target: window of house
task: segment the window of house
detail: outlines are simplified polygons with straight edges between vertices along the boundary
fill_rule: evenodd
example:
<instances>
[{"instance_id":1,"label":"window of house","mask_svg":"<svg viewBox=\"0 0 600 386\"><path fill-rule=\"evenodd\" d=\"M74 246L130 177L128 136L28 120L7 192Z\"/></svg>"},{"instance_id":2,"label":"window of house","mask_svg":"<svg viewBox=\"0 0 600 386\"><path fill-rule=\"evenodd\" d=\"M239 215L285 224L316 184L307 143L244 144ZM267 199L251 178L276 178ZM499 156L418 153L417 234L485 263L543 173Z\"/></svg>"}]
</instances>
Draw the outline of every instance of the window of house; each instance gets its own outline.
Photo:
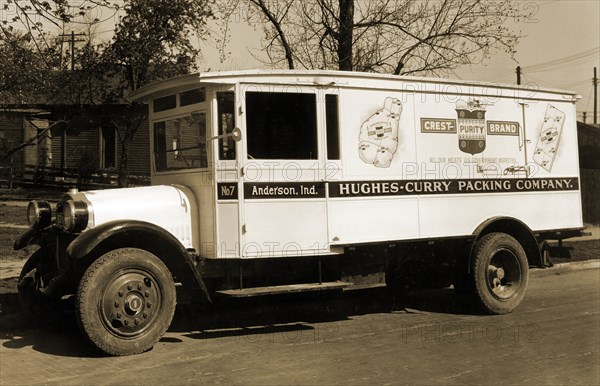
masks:
<instances>
[{"instance_id":1,"label":"window of house","mask_svg":"<svg viewBox=\"0 0 600 386\"><path fill-rule=\"evenodd\" d=\"M5 130L1 129L0 130L0 150L4 150L8 148L6 138L6 134Z\"/></svg>"},{"instance_id":2,"label":"window of house","mask_svg":"<svg viewBox=\"0 0 600 386\"><path fill-rule=\"evenodd\" d=\"M332 160L340 160L339 149L339 136L338 103L338 95L329 94L325 96L326 108L326 123L327 145L327 159Z\"/></svg>"},{"instance_id":3,"label":"window of house","mask_svg":"<svg viewBox=\"0 0 600 386\"><path fill-rule=\"evenodd\" d=\"M195 89L180 93L180 106L187 106L192 104L204 102L205 100L205 90L206 89L202 88Z\"/></svg>"},{"instance_id":4,"label":"window of house","mask_svg":"<svg viewBox=\"0 0 600 386\"><path fill-rule=\"evenodd\" d=\"M207 167L208 163L206 140L206 113L193 113L189 116L162 121L153 123L154 134L154 149L155 171L161 171L176 170Z\"/></svg>"},{"instance_id":5,"label":"window of house","mask_svg":"<svg viewBox=\"0 0 600 386\"><path fill-rule=\"evenodd\" d=\"M176 106L176 95L172 94L174 95L171 95L159 98L153 100L153 112L159 112L171 109L174 109Z\"/></svg>"},{"instance_id":6,"label":"window of house","mask_svg":"<svg viewBox=\"0 0 600 386\"><path fill-rule=\"evenodd\" d=\"M246 123L248 154L249 158L260 159L318 159L316 100L316 94L298 93L263 92L246 92Z\"/></svg>"},{"instance_id":7,"label":"window of house","mask_svg":"<svg viewBox=\"0 0 600 386\"><path fill-rule=\"evenodd\" d=\"M235 96L234 92L217 92L217 104L218 126L219 135L228 134L232 133L235 127L234 111L235 109ZM219 159L224 160L236 160L236 143L232 136L219 139Z\"/></svg>"},{"instance_id":8,"label":"window of house","mask_svg":"<svg viewBox=\"0 0 600 386\"><path fill-rule=\"evenodd\" d=\"M101 127L101 136L102 140L101 145L101 168L112 168L116 166L116 135L114 127Z\"/></svg>"}]
</instances>

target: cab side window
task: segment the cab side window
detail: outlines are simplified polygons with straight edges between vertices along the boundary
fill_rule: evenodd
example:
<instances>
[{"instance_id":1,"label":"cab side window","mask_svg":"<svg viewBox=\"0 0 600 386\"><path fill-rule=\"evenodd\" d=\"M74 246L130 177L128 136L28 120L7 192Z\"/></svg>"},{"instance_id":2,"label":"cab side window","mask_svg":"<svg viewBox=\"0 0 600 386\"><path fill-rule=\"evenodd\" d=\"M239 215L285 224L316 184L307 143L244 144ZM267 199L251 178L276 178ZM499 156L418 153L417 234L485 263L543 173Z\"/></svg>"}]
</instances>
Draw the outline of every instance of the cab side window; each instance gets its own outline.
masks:
<instances>
[{"instance_id":1,"label":"cab side window","mask_svg":"<svg viewBox=\"0 0 600 386\"><path fill-rule=\"evenodd\" d=\"M219 135L231 134L235 127L234 113L235 107L235 96L234 92L217 92L217 101L218 127ZM228 137L219 139L219 160L236 160L236 144L233 138L230 136Z\"/></svg>"},{"instance_id":2,"label":"cab side window","mask_svg":"<svg viewBox=\"0 0 600 386\"><path fill-rule=\"evenodd\" d=\"M208 165L206 135L206 114L203 112L196 112L187 116L178 118L155 122L153 126L154 136L154 152L155 170L158 172L164 171L197 168L206 168Z\"/></svg>"},{"instance_id":3,"label":"cab side window","mask_svg":"<svg viewBox=\"0 0 600 386\"><path fill-rule=\"evenodd\" d=\"M333 94L328 94L325 96L326 108L326 123L327 145L327 160L340 160L339 143L339 129L338 106L338 96Z\"/></svg>"},{"instance_id":4,"label":"cab side window","mask_svg":"<svg viewBox=\"0 0 600 386\"><path fill-rule=\"evenodd\" d=\"M260 159L292 159L304 160L318 159L316 99L316 94L300 93L260 92L246 92L246 123L248 154L249 158Z\"/></svg>"}]
</instances>

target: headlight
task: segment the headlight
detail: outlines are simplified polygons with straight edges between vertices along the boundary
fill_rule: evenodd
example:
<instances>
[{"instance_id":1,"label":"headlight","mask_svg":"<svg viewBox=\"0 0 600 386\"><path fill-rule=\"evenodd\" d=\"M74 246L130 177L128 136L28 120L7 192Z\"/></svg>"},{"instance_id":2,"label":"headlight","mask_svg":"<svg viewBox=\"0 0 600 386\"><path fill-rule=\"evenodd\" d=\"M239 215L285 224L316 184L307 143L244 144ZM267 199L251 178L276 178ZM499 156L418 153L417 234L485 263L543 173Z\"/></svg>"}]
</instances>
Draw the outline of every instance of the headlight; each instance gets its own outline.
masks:
<instances>
[{"instance_id":1,"label":"headlight","mask_svg":"<svg viewBox=\"0 0 600 386\"><path fill-rule=\"evenodd\" d=\"M64 229L68 231L79 231L85 229L88 223L89 215L87 204L82 201L76 201L70 200L63 203L63 217Z\"/></svg>"},{"instance_id":2,"label":"headlight","mask_svg":"<svg viewBox=\"0 0 600 386\"><path fill-rule=\"evenodd\" d=\"M51 224L52 213L50 204L46 201L31 201L28 205L27 212L27 216L29 224L33 227L41 228L45 228Z\"/></svg>"}]
</instances>

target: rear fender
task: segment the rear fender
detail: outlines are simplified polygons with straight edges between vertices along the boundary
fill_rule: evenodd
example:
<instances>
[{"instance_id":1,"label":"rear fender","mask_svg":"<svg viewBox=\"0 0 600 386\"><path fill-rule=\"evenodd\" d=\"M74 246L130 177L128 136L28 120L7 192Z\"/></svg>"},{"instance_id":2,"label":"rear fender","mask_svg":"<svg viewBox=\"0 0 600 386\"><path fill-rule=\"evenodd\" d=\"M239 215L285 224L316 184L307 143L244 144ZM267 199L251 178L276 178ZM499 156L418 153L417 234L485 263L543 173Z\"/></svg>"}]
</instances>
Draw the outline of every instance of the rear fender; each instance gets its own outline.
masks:
<instances>
[{"instance_id":1,"label":"rear fender","mask_svg":"<svg viewBox=\"0 0 600 386\"><path fill-rule=\"evenodd\" d=\"M517 240L523 248L526 254L530 266L541 267L545 266L539 242L530 228L524 223L517 219L509 217L495 217L488 220L478 226L473 233L477 241L486 234L493 232L500 232L508 234ZM471 247L471 252L473 247L475 243L474 241ZM469 264L471 257L471 253L469 253Z\"/></svg>"}]
</instances>

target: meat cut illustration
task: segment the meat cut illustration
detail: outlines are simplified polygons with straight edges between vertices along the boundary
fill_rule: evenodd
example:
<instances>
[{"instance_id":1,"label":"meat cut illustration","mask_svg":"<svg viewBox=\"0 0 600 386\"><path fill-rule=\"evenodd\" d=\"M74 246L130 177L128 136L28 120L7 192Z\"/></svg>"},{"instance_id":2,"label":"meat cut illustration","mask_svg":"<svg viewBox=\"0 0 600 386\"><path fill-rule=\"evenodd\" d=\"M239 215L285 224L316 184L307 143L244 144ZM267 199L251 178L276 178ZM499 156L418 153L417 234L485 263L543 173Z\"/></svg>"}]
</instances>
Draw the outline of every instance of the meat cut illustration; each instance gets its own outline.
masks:
<instances>
[{"instance_id":1,"label":"meat cut illustration","mask_svg":"<svg viewBox=\"0 0 600 386\"><path fill-rule=\"evenodd\" d=\"M398 132L400 116L402 111L402 104L399 99L389 97L385 99L383 108L378 110L365 121L361 126L359 138L359 155L362 161L368 164L372 164L377 167L384 168L389 167L391 163L398 146L399 137Z\"/></svg>"},{"instance_id":2,"label":"meat cut illustration","mask_svg":"<svg viewBox=\"0 0 600 386\"><path fill-rule=\"evenodd\" d=\"M559 144L565 117L565 113L564 113L553 106L549 104L546 110L546 112L534 154L533 159L541 167L550 172L552 168L555 159Z\"/></svg>"}]
</instances>

